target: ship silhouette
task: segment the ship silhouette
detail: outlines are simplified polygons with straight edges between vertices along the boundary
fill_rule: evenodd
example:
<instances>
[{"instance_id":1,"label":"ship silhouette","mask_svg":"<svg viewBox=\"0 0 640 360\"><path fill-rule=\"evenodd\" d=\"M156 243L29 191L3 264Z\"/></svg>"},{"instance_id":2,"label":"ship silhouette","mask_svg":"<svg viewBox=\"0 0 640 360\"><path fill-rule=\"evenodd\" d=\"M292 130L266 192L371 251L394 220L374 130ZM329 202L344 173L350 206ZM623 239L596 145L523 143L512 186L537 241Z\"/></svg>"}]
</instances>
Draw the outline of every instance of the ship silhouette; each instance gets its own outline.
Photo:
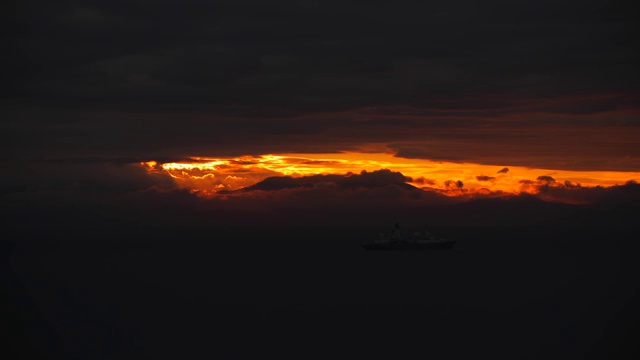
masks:
<instances>
[{"instance_id":1,"label":"ship silhouette","mask_svg":"<svg viewBox=\"0 0 640 360\"><path fill-rule=\"evenodd\" d=\"M362 245L364 249L369 250L432 250L451 249L457 241L440 237L435 235L426 226L420 231L409 233L400 228L399 222L396 222L393 229L387 233L380 233L378 237L372 241L367 241Z\"/></svg>"}]
</instances>

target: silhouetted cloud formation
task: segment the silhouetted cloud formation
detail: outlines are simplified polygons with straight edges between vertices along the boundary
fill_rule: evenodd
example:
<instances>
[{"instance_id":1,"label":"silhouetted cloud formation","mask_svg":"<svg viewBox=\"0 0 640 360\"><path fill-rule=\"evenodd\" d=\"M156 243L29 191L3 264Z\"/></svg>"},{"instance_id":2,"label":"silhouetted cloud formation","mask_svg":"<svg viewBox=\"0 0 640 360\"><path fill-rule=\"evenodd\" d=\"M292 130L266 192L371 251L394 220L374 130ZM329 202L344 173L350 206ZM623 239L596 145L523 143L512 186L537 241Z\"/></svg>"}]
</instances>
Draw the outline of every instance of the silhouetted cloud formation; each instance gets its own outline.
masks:
<instances>
[{"instance_id":1,"label":"silhouetted cloud formation","mask_svg":"<svg viewBox=\"0 0 640 360\"><path fill-rule=\"evenodd\" d=\"M596 209L604 203L611 207L640 201L640 186L635 182L608 188L601 187L589 188L570 182L552 182L546 177L521 183L537 194L512 195L494 191L469 193L461 181L449 180L447 190L423 190L408 184L409 178L400 173L386 170L339 175L315 175L296 178L285 176L272 177L239 191L227 191L211 197L202 197L188 190L178 189L170 176L163 172L148 172L138 164L102 161L98 162L34 163L12 163L16 175L11 183L5 178L2 185L3 217L14 226L166 226L173 225L204 226L251 225L270 226L293 224L300 226L317 226L330 223L337 226L353 226L388 221L390 217L401 217L418 221L424 217L430 217L443 224L462 226L483 221L487 224L514 220L514 214L527 214L541 206L550 212L539 216L550 219L559 216L569 209ZM523 223L534 223L541 220L523 215L516 220Z\"/></svg>"},{"instance_id":2,"label":"silhouetted cloud formation","mask_svg":"<svg viewBox=\"0 0 640 360\"><path fill-rule=\"evenodd\" d=\"M323 184L334 184L341 188L347 189L370 188L384 187L390 185L396 186L408 190L419 190L406 182L412 180L398 172L394 172L386 169L369 172L363 170L360 174L334 175L314 175L295 178L290 176L272 177L266 179L255 185L253 185L241 190L242 191L269 190L278 190L290 188L311 187Z\"/></svg>"},{"instance_id":3,"label":"silhouetted cloud formation","mask_svg":"<svg viewBox=\"0 0 640 360\"><path fill-rule=\"evenodd\" d=\"M539 176L537 179L537 181L549 183L554 183L556 181L553 177L544 175L543 176Z\"/></svg>"},{"instance_id":4,"label":"silhouetted cloud formation","mask_svg":"<svg viewBox=\"0 0 640 360\"><path fill-rule=\"evenodd\" d=\"M448 180L445 182L445 186L448 188L453 188L462 189L464 185L462 181L458 180L456 181L452 180Z\"/></svg>"},{"instance_id":5,"label":"silhouetted cloud formation","mask_svg":"<svg viewBox=\"0 0 640 360\"><path fill-rule=\"evenodd\" d=\"M476 179L479 181L490 181L495 180L495 177L491 176L481 175L480 176L476 176Z\"/></svg>"},{"instance_id":6,"label":"silhouetted cloud formation","mask_svg":"<svg viewBox=\"0 0 640 360\"><path fill-rule=\"evenodd\" d=\"M422 177L414 177L416 178L412 178L412 181L417 184L422 185L435 185L436 183L436 181L431 179L429 179Z\"/></svg>"}]
</instances>

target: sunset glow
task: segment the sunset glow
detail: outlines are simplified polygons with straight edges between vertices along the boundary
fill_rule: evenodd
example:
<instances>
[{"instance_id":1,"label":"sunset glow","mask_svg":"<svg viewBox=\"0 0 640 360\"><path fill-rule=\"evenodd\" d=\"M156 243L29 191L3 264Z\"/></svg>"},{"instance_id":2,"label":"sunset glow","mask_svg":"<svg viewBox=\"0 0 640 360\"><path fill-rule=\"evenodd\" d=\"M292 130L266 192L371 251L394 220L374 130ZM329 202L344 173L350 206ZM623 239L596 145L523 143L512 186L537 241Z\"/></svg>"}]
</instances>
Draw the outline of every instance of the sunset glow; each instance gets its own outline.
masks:
<instances>
[{"instance_id":1,"label":"sunset glow","mask_svg":"<svg viewBox=\"0 0 640 360\"><path fill-rule=\"evenodd\" d=\"M586 171L573 171L531 168L516 166L485 165L469 163L437 162L428 160L398 158L390 154L378 153L295 154L294 153L228 158L211 158L193 157L191 162L176 162L160 164L153 162L142 163L152 171L162 171L168 173L180 188L187 189L202 196L212 196L221 190L233 191L253 185L269 177L276 176L300 177L304 176L333 174L346 175L350 173L370 172L383 169L399 172L411 179L408 183L419 188L437 191L451 196L493 193L537 193L539 188L535 185L582 187L613 186L640 179L640 172Z\"/></svg>"}]
</instances>

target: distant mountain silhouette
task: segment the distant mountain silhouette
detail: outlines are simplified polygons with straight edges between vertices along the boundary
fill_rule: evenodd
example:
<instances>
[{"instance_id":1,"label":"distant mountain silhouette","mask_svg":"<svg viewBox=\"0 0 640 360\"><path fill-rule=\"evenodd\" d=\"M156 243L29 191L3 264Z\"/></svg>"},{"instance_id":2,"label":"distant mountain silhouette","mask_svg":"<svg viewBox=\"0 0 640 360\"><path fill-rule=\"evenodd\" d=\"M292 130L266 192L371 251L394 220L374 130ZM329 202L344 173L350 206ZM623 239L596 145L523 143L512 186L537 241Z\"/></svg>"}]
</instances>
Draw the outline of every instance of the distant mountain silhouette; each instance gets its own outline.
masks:
<instances>
[{"instance_id":1,"label":"distant mountain silhouette","mask_svg":"<svg viewBox=\"0 0 640 360\"><path fill-rule=\"evenodd\" d=\"M418 188L407 183L408 178L398 172L383 169L371 172L363 171L359 174L335 175L313 175L301 177L281 176L271 177L267 178L260 182L248 187L234 191L228 191L225 193L238 192L246 192L258 190L267 191L273 191L296 188L311 188L320 184L334 184L338 187L344 189L371 188L379 188L391 185L396 186L409 191L423 191Z\"/></svg>"}]
</instances>

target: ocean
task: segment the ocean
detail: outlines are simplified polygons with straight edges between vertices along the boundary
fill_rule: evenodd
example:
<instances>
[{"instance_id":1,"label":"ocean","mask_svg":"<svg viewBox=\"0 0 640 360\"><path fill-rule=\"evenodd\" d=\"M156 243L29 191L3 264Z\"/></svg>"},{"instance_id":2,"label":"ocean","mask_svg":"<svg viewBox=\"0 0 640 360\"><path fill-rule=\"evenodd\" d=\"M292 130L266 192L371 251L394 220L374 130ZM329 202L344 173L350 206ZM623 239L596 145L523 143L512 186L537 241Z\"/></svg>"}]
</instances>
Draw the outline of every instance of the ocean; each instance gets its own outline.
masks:
<instances>
[{"instance_id":1,"label":"ocean","mask_svg":"<svg viewBox=\"0 0 640 360\"><path fill-rule=\"evenodd\" d=\"M251 358L270 356L282 358L468 359L472 357L515 359L609 359L636 358L638 354L640 264L637 260L640 248L633 232L608 229L521 227L446 227L433 229L436 234L458 241L453 249L430 251L366 251L360 245L386 228L360 228L136 228L54 229L22 232L5 241L6 304L15 358L104 359Z\"/></svg>"}]
</instances>

